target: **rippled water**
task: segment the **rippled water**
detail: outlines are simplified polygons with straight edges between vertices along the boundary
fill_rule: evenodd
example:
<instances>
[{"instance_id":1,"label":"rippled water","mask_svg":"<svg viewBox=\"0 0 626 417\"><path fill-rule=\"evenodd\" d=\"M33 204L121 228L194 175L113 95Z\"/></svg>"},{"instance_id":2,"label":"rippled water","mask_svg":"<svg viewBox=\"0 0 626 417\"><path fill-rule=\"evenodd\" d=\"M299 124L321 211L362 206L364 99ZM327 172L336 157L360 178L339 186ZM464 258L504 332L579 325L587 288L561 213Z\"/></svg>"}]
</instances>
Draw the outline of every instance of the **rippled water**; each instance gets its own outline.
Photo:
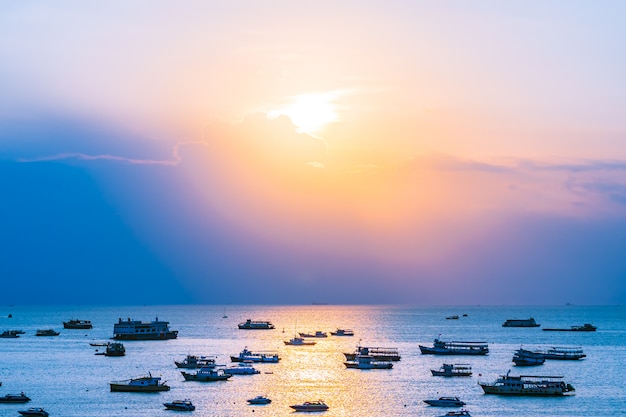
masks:
<instances>
[{"instance_id":1,"label":"rippled water","mask_svg":"<svg viewBox=\"0 0 626 417\"><path fill-rule=\"evenodd\" d=\"M462 397L473 416L590 416L623 415L626 408L626 390L623 386L626 373L626 309L622 307L480 307L300 306L194 306L89 307L0 307L0 330L23 329L27 333L18 339L0 339L0 395L24 392L34 400L24 405L0 404L0 416L18 416L17 410L29 407L44 407L52 417L105 416L169 416L182 414L165 410L161 403L172 400L190 398L197 407L192 416L274 416L293 414L288 405L322 398L331 407L323 416L441 416L450 409L429 407L421 400L449 395ZM228 381L210 383L186 382L173 363L188 354L217 355L220 363L229 364L229 356L239 353L246 345L252 350L277 350L282 358L281 363L256 365L262 374L250 376L235 376ZM478 380L490 381L510 369L513 374L540 375L561 375L576 388L576 396L564 398L511 398L483 395ZM151 321L157 316L179 332L179 339L167 341L124 341L128 353L123 357L96 356L90 341L105 341L112 336L113 325L119 317ZM362 371L344 368L342 352L352 351L360 340L363 345L398 348L403 359L391 370ZM519 369L512 366L512 353L521 345L526 347L581 346L588 357L581 361L547 361L543 366ZM491 353L485 357L445 357L419 354L418 344L430 344L440 333L443 340L488 341ZM172 388L169 392L151 394L110 392L108 382L148 374L162 376ZM525 318L533 316L544 327L566 327L574 324L593 323L599 327L596 333L546 332L538 328L502 328L501 323L510 318ZM315 346L284 346L283 341L292 337L295 331L333 330L338 327L355 329L356 336L320 338ZM432 378L430 371L445 362L471 363L475 374L469 378ZM237 324L247 318L272 320L277 329L268 331L237 330ZM71 318L89 319L95 324L93 330L62 330L62 322ZM264 406L249 406L245 400L266 393L274 402ZM62 333L57 337L34 337L35 329L55 328ZM446 320L445 316L469 314L457 320Z\"/></svg>"}]
</instances>

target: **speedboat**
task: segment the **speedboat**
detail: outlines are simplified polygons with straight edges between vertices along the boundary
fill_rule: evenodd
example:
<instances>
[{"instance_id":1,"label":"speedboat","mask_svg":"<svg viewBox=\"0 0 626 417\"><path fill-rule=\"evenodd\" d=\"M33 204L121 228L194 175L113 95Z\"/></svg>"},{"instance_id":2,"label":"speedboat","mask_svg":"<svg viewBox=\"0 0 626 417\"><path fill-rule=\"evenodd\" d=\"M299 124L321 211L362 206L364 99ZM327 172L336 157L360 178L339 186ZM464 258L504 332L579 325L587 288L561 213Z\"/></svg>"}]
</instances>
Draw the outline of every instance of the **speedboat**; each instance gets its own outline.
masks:
<instances>
[{"instance_id":1,"label":"speedboat","mask_svg":"<svg viewBox=\"0 0 626 417\"><path fill-rule=\"evenodd\" d=\"M432 406L443 407L463 407L466 403L462 401L457 397L440 397L439 399L427 400L422 400L426 403Z\"/></svg>"},{"instance_id":2,"label":"speedboat","mask_svg":"<svg viewBox=\"0 0 626 417\"><path fill-rule=\"evenodd\" d=\"M467 417L471 417L471 416L467 410L460 410L458 411L451 411L440 417L460 417L464 416Z\"/></svg>"},{"instance_id":3,"label":"speedboat","mask_svg":"<svg viewBox=\"0 0 626 417\"><path fill-rule=\"evenodd\" d=\"M25 403L31 400L31 399L22 392L23 393L17 394L7 394L1 397L0 398L0 403Z\"/></svg>"},{"instance_id":4,"label":"speedboat","mask_svg":"<svg viewBox=\"0 0 626 417\"><path fill-rule=\"evenodd\" d=\"M49 413L42 408L30 408L26 410L20 410L18 411L21 415L31 417L48 417Z\"/></svg>"},{"instance_id":5,"label":"speedboat","mask_svg":"<svg viewBox=\"0 0 626 417\"><path fill-rule=\"evenodd\" d=\"M314 345L317 343L314 341L306 341L304 338L300 337L294 337L288 341L284 341L284 344L286 345L301 346Z\"/></svg>"},{"instance_id":6,"label":"speedboat","mask_svg":"<svg viewBox=\"0 0 626 417\"><path fill-rule=\"evenodd\" d=\"M256 397L251 399L248 399L247 401L248 403L254 405L261 405L268 404L272 402L272 400L264 396L260 395Z\"/></svg>"},{"instance_id":7,"label":"speedboat","mask_svg":"<svg viewBox=\"0 0 626 417\"><path fill-rule=\"evenodd\" d=\"M321 400L316 401L307 401L301 404L294 405L290 405L290 409L291 408L298 412L308 412L325 411L329 409L328 405L327 405Z\"/></svg>"},{"instance_id":8,"label":"speedboat","mask_svg":"<svg viewBox=\"0 0 626 417\"><path fill-rule=\"evenodd\" d=\"M169 386L162 382L160 377L152 377L150 373L148 376L140 377L122 381L112 382L110 384L110 388L111 392L153 392L166 391L171 390Z\"/></svg>"},{"instance_id":9,"label":"speedboat","mask_svg":"<svg viewBox=\"0 0 626 417\"><path fill-rule=\"evenodd\" d=\"M175 400L171 402L165 403L162 404L169 410L182 411L191 411L195 410L195 407L190 400L186 399L184 400Z\"/></svg>"}]
</instances>

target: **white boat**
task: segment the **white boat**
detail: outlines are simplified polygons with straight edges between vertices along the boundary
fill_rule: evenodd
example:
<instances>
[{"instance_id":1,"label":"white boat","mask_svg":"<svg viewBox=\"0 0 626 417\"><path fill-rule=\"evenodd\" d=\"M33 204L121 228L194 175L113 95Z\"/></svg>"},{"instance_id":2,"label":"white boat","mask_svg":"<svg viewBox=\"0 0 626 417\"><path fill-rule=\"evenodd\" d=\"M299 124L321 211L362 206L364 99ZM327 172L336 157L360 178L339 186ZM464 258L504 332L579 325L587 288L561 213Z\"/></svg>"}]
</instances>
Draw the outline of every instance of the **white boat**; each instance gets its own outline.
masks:
<instances>
[{"instance_id":1,"label":"white boat","mask_svg":"<svg viewBox=\"0 0 626 417\"><path fill-rule=\"evenodd\" d=\"M486 355L489 351L488 344L485 342L468 342L456 341L446 342L439 339L435 339L432 347L427 347L419 344L419 347L422 354L447 355Z\"/></svg>"},{"instance_id":2,"label":"white boat","mask_svg":"<svg viewBox=\"0 0 626 417\"><path fill-rule=\"evenodd\" d=\"M581 348L559 347L552 347L543 352L544 359L559 360L578 360L586 357Z\"/></svg>"},{"instance_id":3,"label":"white boat","mask_svg":"<svg viewBox=\"0 0 626 417\"><path fill-rule=\"evenodd\" d=\"M184 400L175 400L171 402L163 403L163 405L169 410L180 411L191 411L195 410L195 407L190 400L186 399Z\"/></svg>"},{"instance_id":4,"label":"white boat","mask_svg":"<svg viewBox=\"0 0 626 417\"><path fill-rule=\"evenodd\" d=\"M165 340L177 338L178 331L172 330L169 329L169 322L163 321L159 321L157 317L153 322L144 322L137 320L132 320L129 318L124 321L120 318L118 319L118 323L114 324L113 339L120 340Z\"/></svg>"},{"instance_id":5,"label":"white boat","mask_svg":"<svg viewBox=\"0 0 626 417\"><path fill-rule=\"evenodd\" d=\"M250 404L257 405L261 405L268 404L272 402L272 400L265 396L260 395L246 401Z\"/></svg>"},{"instance_id":6,"label":"white boat","mask_svg":"<svg viewBox=\"0 0 626 417\"><path fill-rule=\"evenodd\" d=\"M348 368L367 370L374 369L392 369L393 365L392 361L383 361L375 360L373 356L367 355L357 355L354 361L347 361L343 364Z\"/></svg>"},{"instance_id":7,"label":"white boat","mask_svg":"<svg viewBox=\"0 0 626 417\"><path fill-rule=\"evenodd\" d=\"M276 327L269 321L254 321L248 318L245 322L237 324L239 329L250 330L262 330L273 329Z\"/></svg>"},{"instance_id":8,"label":"white boat","mask_svg":"<svg viewBox=\"0 0 626 417\"><path fill-rule=\"evenodd\" d=\"M316 401L307 401L301 404L290 405L290 409L291 408L298 412L312 412L325 411L329 409L328 405L326 405L321 399Z\"/></svg>"},{"instance_id":9,"label":"white boat","mask_svg":"<svg viewBox=\"0 0 626 417\"><path fill-rule=\"evenodd\" d=\"M165 381L161 382L161 377L154 377L150 374L147 376L109 383L111 392L152 392L169 391L170 387L164 383Z\"/></svg>"},{"instance_id":10,"label":"white boat","mask_svg":"<svg viewBox=\"0 0 626 417\"><path fill-rule=\"evenodd\" d=\"M238 365L229 367L223 368L223 372L227 374L234 375L251 375L258 374L261 372L248 363L238 363Z\"/></svg>"},{"instance_id":11,"label":"white boat","mask_svg":"<svg viewBox=\"0 0 626 417\"><path fill-rule=\"evenodd\" d=\"M463 407L466 403L461 400L457 397L440 397L439 399L423 400L426 403L432 406L443 407Z\"/></svg>"},{"instance_id":12,"label":"white boat","mask_svg":"<svg viewBox=\"0 0 626 417\"><path fill-rule=\"evenodd\" d=\"M195 369L205 367L216 367L215 359L212 357L204 356L188 355L181 361L174 361L176 366L179 368L191 369Z\"/></svg>"},{"instance_id":13,"label":"white boat","mask_svg":"<svg viewBox=\"0 0 626 417\"><path fill-rule=\"evenodd\" d=\"M510 371L505 375L501 376L492 383L479 383L485 394L507 395L520 396L557 396L572 395L575 389L569 384L567 384L562 380L563 376L531 376L527 375L511 376Z\"/></svg>"},{"instance_id":14,"label":"white boat","mask_svg":"<svg viewBox=\"0 0 626 417\"><path fill-rule=\"evenodd\" d=\"M472 367L468 364L444 364L438 369L440 370L436 370L430 369L433 376L455 377L456 376L472 376Z\"/></svg>"},{"instance_id":15,"label":"white boat","mask_svg":"<svg viewBox=\"0 0 626 417\"><path fill-rule=\"evenodd\" d=\"M49 413L42 408L30 408L26 410L19 410L18 413L24 416L31 417L48 417Z\"/></svg>"},{"instance_id":16,"label":"white boat","mask_svg":"<svg viewBox=\"0 0 626 417\"><path fill-rule=\"evenodd\" d=\"M216 369L208 367L200 368L196 373L189 373L181 370L181 373L186 381L212 382L219 381L224 381L232 377L232 375L226 373L221 369Z\"/></svg>"},{"instance_id":17,"label":"white boat","mask_svg":"<svg viewBox=\"0 0 626 417\"><path fill-rule=\"evenodd\" d=\"M466 410L460 410L458 411L451 411L439 417L471 417L470 413Z\"/></svg>"},{"instance_id":18,"label":"white boat","mask_svg":"<svg viewBox=\"0 0 626 417\"><path fill-rule=\"evenodd\" d=\"M286 345L299 346L307 346L314 345L317 343L314 341L308 341L301 337L294 337L288 341L284 341L285 346Z\"/></svg>"},{"instance_id":19,"label":"white boat","mask_svg":"<svg viewBox=\"0 0 626 417\"><path fill-rule=\"evenodd\" d=\"M534 366L541 365L545 362L545 358L543 354L544 353L531 351L525 349L519 348L515 353L512 360L516 366Z\"/></svg>"},{"instance_id":20,"label":"white boat","mask_svg":"<svg viewBox=\"0 0 626 417\"><path fill-rule=\"evenodd\" d=\"M231 362L243 362L266 363L277 363L281 360L278 354L274 352L253 352L248 350L246 346L238 356L231 356Z\"/></svg>"},{"instance_id":21,"label":"white boat","mask_svg":"<svg viewBox=\"0 0 626 417\"><path fill-rule=\"evenodd\" d=\"M378 347L373 347L357 346L357 348L354 352L350 353L344 353L344 355L348 361L354 361L358 355L366 355L372 356L375 360L384 361L399 361L401 357L398 352L398 348Z\"/></svg>"},{"instance_id":22,"label":"white boat","mask_svg":"<svg viewBox=\"0 0 626 417\"><path fill-rule=\"evenodd\" d=\"M332 331L330 332L332 336L354 336L354 331L350 329L344 329L338 328L334 331Z\"/></svg>"}]
</instances>

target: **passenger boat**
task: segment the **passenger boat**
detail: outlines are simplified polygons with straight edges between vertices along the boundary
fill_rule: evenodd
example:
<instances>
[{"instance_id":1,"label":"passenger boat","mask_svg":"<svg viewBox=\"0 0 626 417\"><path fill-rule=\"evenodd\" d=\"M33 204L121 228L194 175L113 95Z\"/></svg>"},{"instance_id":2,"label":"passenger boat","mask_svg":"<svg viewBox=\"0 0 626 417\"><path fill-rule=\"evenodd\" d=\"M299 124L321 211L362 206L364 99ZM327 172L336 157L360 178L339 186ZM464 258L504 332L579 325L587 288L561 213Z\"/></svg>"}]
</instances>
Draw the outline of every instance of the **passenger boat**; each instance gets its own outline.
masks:
<instances>
[{"instance_id":1,"label":"passenger boat","mask_svg":"<svg viewBox=\"0 0 626 417\"><path fill-rule=\"evenodd\" d=\"M299 336L302 338L327 338L328 336L326 332L320 331L316 331L313 333L301 333L300 331Z\"/></svg>"},{"instance_id":2,"label":"passenger boat","mask_svg":"<svg viewBox=\"0 0 626 417\"><path fill-rule=\"evenodd\" d=\"M7 394L1 397L0 398L0 403L25 403L30 401L31 399L22 392L23 393L17 394Z\"/></svg>"},{"instance_id":3,"label":"passenger boat","mask_svg":"<svg viewBox=\"0 0 626 417\"><path fill-rule=\"evenodd\" d=\"M597 329L597 327L591 324L587 323L583 324L585 325L579 326L581 325L576 325L572 326L569 328L543 328L544 331L561 331L582 332L595 332Z\"/></svg>"},{"instance_id":4,"label":"passenger boat","mask_svg":"<svg viewBox=\"0 0 626 417\"><path fill-rule=\"evenodd\" d=\"M310 412L325 411L329 409L328 405L327 405L321 400L316 401L307 401L301 404L294 405L290 405L290 409L291 408L298 412Z\"/></svg>"},{"instance_id":5,"label":"passenger boat","mask_svg":"<svg viewBox=\"0 0 626 417\"><path fill-rule=\"evenodd\" d=\"M545 359L556 360L578 360L586 357L581 348L555 347L551 347L542 353Z\"/></svg>"},{"instance_id":6,"label":"passenger boat","mask_svg":"<svg viewBox=\"0 0 626 417\"><path fill-rule=\"evenodd\" d=\"M250 319L245 320L247 321L238 324L238 329L251 330L261 330L274 329L275 327L271 322L267 321L254 321Z\"/></svg>"},{"instance_id":7,"label":"passenger boat","mask_svg":"<svg viewBox=\"0 0 626 417\"><path fill-rule=\"evenodd\" d=\"M114 343L109 343L106 347L104 354L106 356L117 356L117 357L126 355L125 354L125 348L123 344L119 342L112 342Z\"/></svg>"},{"instance_id":8,"label":"passenger boat","mask_svg":"<svg viewBox=\"0 0 626 417\"><path fill-rule=\"evenodd\" d=\"M169 410L180 411L191 411L195 410L195 407L190 400L186 399L184 400L175 400L171 402L163 403L163 405Z\"/></svg>"},{"instance_id":9,"label":"passenger boat","mask_svg":"<svg viewBox=\"0 0 626 417\"><path fill-rule=\"evenodd\" d=\"M199 369L196 373L189 373L181 370L181 373L186 381L212 382L219 381L223 381L229 379L233 375L225 373L223 369L216 369L208 367L204 367Z\"/></svg>"},{"instance_id":10,"label":"passenger boat","mask_svg":"<svg viewBox=\"0 0 626 417\"><path fill-rule=\"evenodd\" d=\"M24 416L31 417L48 417L49 413L42 408L30 408L26 410L19 410L18 413Z\"/></svg>"},{"instance_id":11,"label":"passenger boat","mask_svg":"<svg viewBox=\"0 0 626 417\"><path fill-rule=\"evenodd\" d=\"M524 319L511 319L507 320L503 323L502 327L538 327L541 325L536 323L535 319L531 317L532 318Z\"/></svg>"},{"instance_id":12,"label":"passenger boat","mask_svg":"<svg viewBox=\"0 0 626 417\"><path fill-rule=\"evenodd\" d=\"M42 330L41 329L36 331L36 336L58 336L60 333L52 329L48 329Z\"/></svg>"},{"instance_id":13,"label":"passenger boat","mask_svg":"<svg viewBox=\"0 0 626 417\"><path fill-rule=\"evenodd\" d=\"M354 336L354 331L350 329L344 329L338 328L334 331L332 331L330 332L332 336Z\"/></svg>"},{"instance_id":14,"label":"passenger boat","mask_svg":"<svg viewBox=\"0 0 626 417\"><path fill-rule=\"evenodd\" d=\"M571 395L575 389L569 384L567 384L562 380L563 376L530 376L526 375L514 376L509 376L510 371L505 375L500 377L493 383L479 383L485 394L525 396L558 396Z\"/></svg>"},{"instance_id":15,"label":"passenger boat","mask_svg":"<svg viewBox=\"0 0 626 417\"><path fill-rule=\"evenodd\" d=\"M516 351L512 360L516 366L534 366L541 365L545 362L545 358L542 352L535 352L520 348Z\"/></svg>"},{"instance_id":16,"label":"passenger boat","mask_svg":"<svg viewBox=\"0 0 626 417\"><path fill-rule=\"evenodd\" d=\"M175 365L179 368L191 369L195 369L205 367L215 367L216 365L215 359L212 357L191 355L187 355L182 361L174 361Z\"/></svg>"},{"instance_id":17,"label":"passenger boat","mask_svg":"<svg viewBox=\"0 0 626 417\"><path fill-rule=\"evenodd\" d=\"M343 353L347 361L356 361L357 356L361 355L366 356L372 356L375 360L380 361L399 361L401 357L398 352L398 348L374 347L369 347L357 346L357 348L354 352L350 353Z\"/></svg>"},{"instance_id":18,"label":"passenger boat","mask_svg":"<svg viewBox=\"0 0 626 417\"><path fill-rule=\"evenodd\" d=\"M309 346L314 345L317 343L314 341L308 341L301 337L294 337L288 341L284 341L285 346L286 345L299 346Z\"/></svg>"},{"instance_id":19,"label":"passenger boat","mask_svg":"<svg viewBox=\"0 0 626 417\"><path fill-rule=\"evenodd\" d=\"M451 411L440 417L471 417L470 413L466 410L461 410L457 411Z\"/></svg>"},{"instance_id":20,"label":"passenger boat","mask_svg":"<svg viewBox=\"0 0 626 417\"><path fill-rule=\"evenodd\" d=\"M385 361L375 360L373 356L367 355L357 355L355 360L343 362L347 368L367 370L372 369L392 369L393 365L392 361Z\"/></svg>"},{"instance_id":21,"label":"passenger boat","mask_svg":"<svg viewBox=\"0 0 626 417\"><path fill-rule=\"evenodd\" d=\"M440 397L439 399L427 400L422 400L426 403L432 406L443 407L463 407L466 403L462 401L457 397Z\"/></svg>"},{"instance_id":22,"label":"passenger boat","mask_svg":"<svg viewBox=\"0 0 626 417\"><path fill-rule=\"evenodd\" d=\"M144 322L137 320L132 320L129 318L125 321L119 318L118 323L114 324L113 339L120 340L165 340L177 338L178 331L172 330L169 329L169 322L163 321L159 321L157 316L156 321L148 322Z\"/></svg>"},{"instance_id":23,"label":"passenger boat","mask_svg":"<svg viewBox=\"0 0 626 417\"><path fill-rule=\"evenodd\" d=\"M251 375L258 374L261 372L248 363L238 363L238 366L232 366L223 368L223 372L227 374L234 375Z\"/></svg>"},{"instance_id":24,"label":"passenger boat","mask_svg":"<svg viewBox=\"0 0 626 417\"><path fill-rule=\"evenodd\" d=\"M89 320L70 319L72 320L66 321L68 322L63 322L63 325L65 329L91 329L94 327L93 326L90 320Z\"/></svg>"},{"instance_id":25,"label":"passenger boat","mask_svg":"<svg viewBox=\"0 0 626 417\"><path fill-rule=\"evenodd\" d=\"M152 392L169 391L170 387L163 382L161 382L161 377L154 377L148 374L148 376L140 377L122 381L110 382L110 392Z\"/></svg>"},{"instance_id":26,"label":"passenger boat","mask_svg":"<svg viewBox=\"0 0 626 417\"><path fill-rule=\"evenodd\" d=\"M246 361L258 363L278 363L280 359L279 355L274 352L253 352L247 349L247 347L240 352L238 356L231 356L231 361L234 362L246 362Z\"/></svg>"},{"instance_id":27,"label":"passenger boat","mask_svg":"<svg viewBox=\"0 0 626 417\"><path fill-rule=\"evenodd\" d=\"M18 331L14 330L6 330L8 331L4 331L0 334L0 338L18 338L20 337Z\"/></svg>"},{"instance_id":28,"label":"passenger boat","mask_svg":"<svg viewBox=\"0 0 626 417\"><path fill-rule=\"evenodd\" d=\"M272 402L272 400L265 396L260 395L254 398L246 400L250 404L257 405L261 405L268 404Z\"/></svg>"},{"instance_id":29,"label":"passenger boat","mask_svg":"<svg viewBox=\"0 0 626 417\"><path fill-rule=\"evenodd\" d=\"M442 376L446 377L463 376L472 376L472 367L468 364L443 364L439 370L435 370L431 369L432 376Z\"/></svg>"},{"instance_id":30,"label":"passenger boat","mask_svg":"<svg viewBox=\"0 0 626 417\"><path fill-rule=\"evenodd\" d=\"M486 355L489 351L487 342L467 342L457 341L445 342L435 338L433 347L427 347L419 344L419 347L422 354L447 355Z\"/></svg>"}]
</instances>

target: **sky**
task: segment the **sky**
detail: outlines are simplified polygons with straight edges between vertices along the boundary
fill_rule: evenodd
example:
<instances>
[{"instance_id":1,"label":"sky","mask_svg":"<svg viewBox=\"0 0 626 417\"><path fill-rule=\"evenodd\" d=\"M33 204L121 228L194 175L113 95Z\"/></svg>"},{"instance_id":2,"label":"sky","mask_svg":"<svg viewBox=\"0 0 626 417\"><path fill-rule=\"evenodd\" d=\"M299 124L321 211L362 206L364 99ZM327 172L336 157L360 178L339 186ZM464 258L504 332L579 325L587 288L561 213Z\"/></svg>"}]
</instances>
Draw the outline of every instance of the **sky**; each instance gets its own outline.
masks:
<instances>
[{"instance_id":1,"label":"sky","mask_svg":"<svg viewBox=\"0 0 626 417\"><path fill-rule=\"evenodd\" d=\"M626 3L620 1L350 1L168 1L46 2L26 0L0 3L0 254L1 304L306 304L319 301L335 304L492 305L624 304L626 295Z\"/></svg>"}]
</instances>

